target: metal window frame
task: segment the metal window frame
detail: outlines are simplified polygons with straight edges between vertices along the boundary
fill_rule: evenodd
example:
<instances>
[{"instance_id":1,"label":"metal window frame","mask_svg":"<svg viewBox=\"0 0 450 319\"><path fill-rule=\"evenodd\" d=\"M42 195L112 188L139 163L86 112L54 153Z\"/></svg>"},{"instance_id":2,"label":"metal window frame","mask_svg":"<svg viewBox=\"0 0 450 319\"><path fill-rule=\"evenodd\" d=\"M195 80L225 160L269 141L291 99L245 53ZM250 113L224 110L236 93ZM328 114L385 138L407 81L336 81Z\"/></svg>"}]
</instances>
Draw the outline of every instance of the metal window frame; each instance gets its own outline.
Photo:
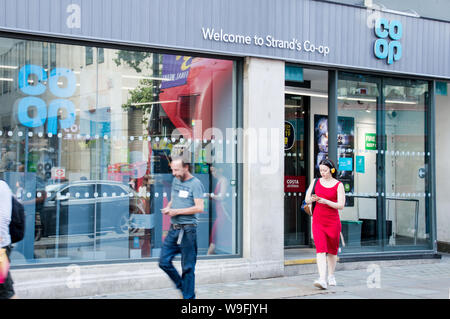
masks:
<instances>
[{"instance_id":1,"label":"metal window frame","mask_svg":"<svg viewBox=\"0 0 450 319\"><path fill-rule=\"evenodd\" d=\"M236 56L228 56L217 54L210 54L196 51L156 48L150 45L139 45L128 43L110 41L106 42L100 42L94 39L90 40L64 37L57 37L50 35L38 35L28 32L12 32L0 30L0 38L11 38L21 40L41 42L46 42L50 44L61 44L110 49L149 52L159 54L188 55L199 57L234 61L236 66L235 70L236 94L235 106L237 110L235 119L236 129L243 128L243 90L244 58ZM198 260L223 259L234 259L243 257L243 189L242 185L243 171L243 164L237 161L238 158L242 158L243 148L242 137L238 133L236 148L236 161L235 165L237 180L236 186L237 195L236 214L237 214L236 241L237 250L236 254L224 255L202 255L197 257ZM158 261L158 257L149 257L151 258L133 259L93 260L77 260L76 263L83 266L111 264L138 263L153 263ZM11 269L48 268L68 266L74 262L61 261L63 262L45 263L33 263L27 264L11 265ZM179 255L173 260L180 260Z\"/></svg>"},{"instance_id":2,"label":"metal window frame","mask_svg":"<svg viewBox=\"0 0 450 319\"><path fill-rule=\"evenodd\" d=\"M426 106L429 111L425 114L426 120L426 141L425 150L432 155L427 159L430 166L428 174L429 178L426 185L431 194L431 198L427 198L426 203L426 208L429 212L428 216L430 225L430 237L431 245L430 249L423 249L420 247L407 246L399 247L399 250L385 250L385 245L386 223L382 222L386 216L386 201L380 198L377 202L377 213L382 215L377 217L377 227L380 237L383 241L380 251L369 251L354 253L346 253L341 256L345 259L359 258L363 259L372 258L386 258L391 259L397 257L402 259L411 256L427 257L428 256L436 257L437 251L437 238L436 205L435 187L436 183L435 163L436 159L435 152L436 147L435 142L435 87L436 79L428 77L415 76L407 74L400 74L381 72L375 72L371 70L332 68L318 65L297 63L287 61L286 63L312 69L328 71L328 110L329 150L328 157L338 165L337 160L337 133L338 99L337 89L338 85L339 72L359 74L378 77L380 81L380 94L383 95L382 84L382 78L386 77L404 79L420 80L429 82L430 101ZM377 117L377 135L383 145L384 150L386 141L382 138L386 126L378 128L379 122ZM383 105L379 105L380 101L377 101L378 108L377 115L384 122L385 111ZM385 193L385 179L381 179L376 188ZM384 153L381 158L377 159L377 165L384 165ZM402 250L400 248L407 248Z\"/></svg>"},{"instance_id":3,"label":"metal window frame","mask_svg":"<svg viewBox=\"0 0 450 319\"><path fill-rule=\"evenodd\" d=\"M425 156L425 164L429 164L428 175L429 177L426 182L426 186L431 194L431 198L427 197L425 201L426 209L429 213L426 221L430 226L430 240L431 246L428 250L420 247L412 247L410 251L407 246L401 247L397 250L385 250L386 246L385 239L387 230L385 221L386 217L386 200L381 197L377 199L377 226L381 249L375 252L345 253L341 256L351 258L356 256L365 258L371 256L376 258L384 256L388 257L394 255L402 256L407 255L420 255L437 254L437 238L436 205L435 187L436 183L435 166L435 112L435 86L436 80L417 77L395 75L388 73L376 73L352 70L350 71L342 69L329 69L329 81L328 104L329 122L328 126L329 132L329 158L337 163L337 130L338 100L337 89L338 73L343 72L375 76L380 78L380 92L381 102L377 100L377 142L381 150L386 150L385 131L385 112L383 92L383 78L388 77L402 79L408 79L428 81L429 85L429 101L425 106L427 110L425 116L425 133L426 139L425 152L431 154L429 157ZM385 154L377 153L377 191L381 194L385 194L385 175L378 176L385 166ZM334 121L330 121L331 115L335 117ZM401 248L407 248L402 251Z\"/></svg>"}]
</instances>

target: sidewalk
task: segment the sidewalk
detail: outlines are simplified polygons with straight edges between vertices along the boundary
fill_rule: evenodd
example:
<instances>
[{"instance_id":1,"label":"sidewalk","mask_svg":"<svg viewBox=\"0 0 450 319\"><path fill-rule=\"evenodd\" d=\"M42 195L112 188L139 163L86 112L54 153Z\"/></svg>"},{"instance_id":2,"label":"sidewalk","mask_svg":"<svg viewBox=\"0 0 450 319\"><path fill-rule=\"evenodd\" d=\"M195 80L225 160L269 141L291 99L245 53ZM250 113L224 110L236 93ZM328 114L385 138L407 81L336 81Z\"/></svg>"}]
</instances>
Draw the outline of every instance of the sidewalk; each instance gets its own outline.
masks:
<instances>
[{"instance_id":1,"label":"sidewalk","mask_svg":"<svg viewBox=\"0 0 450 319\"><path fill-rule=\"evenodd\" d=\"M317 278L317 274L312 274L227 283L196 285L197 299L297 299L301 298L314 299L450 299L450 255L443 254L440 262L427 264L411 264L399 266L379 266L376 262L361 270L347 270L337 271L335 275L338 285L325 290L319 290L312 285L313 281ZM160 289L94 296L88 296L80 299L177 299L181 297L177 289L171 288Z\"/></svg>"}]
</instances>

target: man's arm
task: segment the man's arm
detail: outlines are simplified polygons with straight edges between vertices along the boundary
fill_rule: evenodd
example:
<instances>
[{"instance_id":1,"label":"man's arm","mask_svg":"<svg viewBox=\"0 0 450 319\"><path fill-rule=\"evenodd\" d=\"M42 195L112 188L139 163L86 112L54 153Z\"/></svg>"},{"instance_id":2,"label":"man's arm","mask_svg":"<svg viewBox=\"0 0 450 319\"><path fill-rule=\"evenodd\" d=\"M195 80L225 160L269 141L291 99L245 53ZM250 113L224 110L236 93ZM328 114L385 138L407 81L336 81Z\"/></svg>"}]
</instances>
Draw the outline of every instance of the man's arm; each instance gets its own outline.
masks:
<instances>
[{"instance_id":1,"label":"man's arm","mask_svg":"<svg viewBox=\"0 0 450 319\"><path fill-rule=\"evenodd\" d=\"M167 214L169 211L172 204L172 201L170 201L166 207L162 209L161 208L161 212L164 214Z\"/></svg>"},{"instance_id":2,"label":"man's arm","mask_svg":"<svg viewBox=\"0 0 450 319\"><path fill-rule=\"evenodd\" d=\"M202 198L195 198L194 201L195 205L191 207L187 208L173 209L169 209L169 214L171 217L179 215L191 215L199 213L202 213L204 210L204 202Z\"/></svg>"}]
</instances>

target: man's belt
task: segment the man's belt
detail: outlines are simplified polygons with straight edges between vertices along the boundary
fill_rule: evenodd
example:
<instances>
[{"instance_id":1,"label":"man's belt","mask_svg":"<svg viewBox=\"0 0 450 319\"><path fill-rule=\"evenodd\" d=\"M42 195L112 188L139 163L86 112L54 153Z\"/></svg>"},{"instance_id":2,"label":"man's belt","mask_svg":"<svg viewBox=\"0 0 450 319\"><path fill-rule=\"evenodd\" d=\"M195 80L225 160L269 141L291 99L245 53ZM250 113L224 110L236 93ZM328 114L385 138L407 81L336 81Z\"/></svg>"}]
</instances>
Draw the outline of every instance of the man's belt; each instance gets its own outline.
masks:
<instances>
[{"instance_id":1,"label":"man's belt","mask_svg":"<svg viewBox=\"0 0 450 319\"><path fill-rule=\"evenodd\" d=\"M184 234L184 228L187 227L191 226L195 227L198 225L194 224L172 224L171 226L176 230L180 230L177 241L177 244L180 245Z\"/></svg>"},{"instance_id":2,"label":"man's belt","mask_svg":"<svg viewBox=\"0 0 450 319\"><path fill-rule=\"evenodd\" d=\"M177 230L182 229L185 227L194 227L198 225L194 224L172 224L173 229Z\"/></svg>"}]
</instances>

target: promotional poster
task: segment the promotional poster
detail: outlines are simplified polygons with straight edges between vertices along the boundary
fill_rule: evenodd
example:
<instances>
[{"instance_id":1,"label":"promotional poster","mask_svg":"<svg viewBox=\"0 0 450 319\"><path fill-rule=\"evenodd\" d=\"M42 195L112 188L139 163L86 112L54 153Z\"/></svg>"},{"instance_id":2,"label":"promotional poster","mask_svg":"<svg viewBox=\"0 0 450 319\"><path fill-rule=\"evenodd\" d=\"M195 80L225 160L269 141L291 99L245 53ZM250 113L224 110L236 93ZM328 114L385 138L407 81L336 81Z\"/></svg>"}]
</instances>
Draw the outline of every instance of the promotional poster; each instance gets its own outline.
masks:
<instances>
[{"instance_id":1,"label":"promotional poster","mask_svg":"<svg viewBox=\"0 0 450 319\"><path fill-rule=\"evenodd\" d=\"M350 117L338 117L338 163L335 163L337 167L338 171L337 179L343 183L345 188L346 193L354 191L354 156L353 152L354 146L354 118ZM328 117L324 115L316 115L314 117L314 157L315 161L314 176L320 176L319 169L319 163L324 159L328 157ZM353 207L354 203L354 197L347 197L346 202L346 207Z\"/></svg>"}]
</instances>

